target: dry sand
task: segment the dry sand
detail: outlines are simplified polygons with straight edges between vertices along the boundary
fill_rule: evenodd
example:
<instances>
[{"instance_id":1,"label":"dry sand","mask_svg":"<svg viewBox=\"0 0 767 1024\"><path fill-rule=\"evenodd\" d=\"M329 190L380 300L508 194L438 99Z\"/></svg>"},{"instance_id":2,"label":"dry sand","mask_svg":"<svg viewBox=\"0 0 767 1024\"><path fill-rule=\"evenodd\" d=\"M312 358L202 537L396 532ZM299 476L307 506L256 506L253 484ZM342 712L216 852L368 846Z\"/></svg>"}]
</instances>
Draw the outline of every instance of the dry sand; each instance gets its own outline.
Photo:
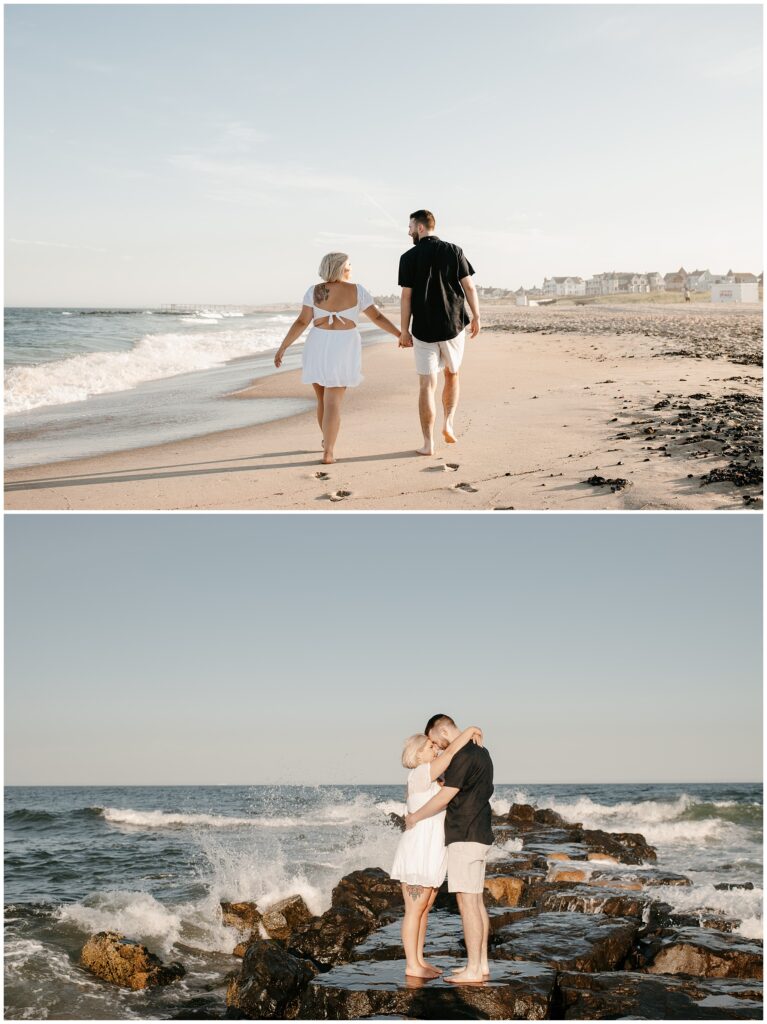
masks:
<instances>
[{"instance_id":1,"label":"dry sand","mask_svg":"<svg viewBox=\"0 0 767 1024\"><path fill-rule=\"evenodd\" d=\"M364 349L364 384L347 392L335 466L320 466L320 432L312 412L261 425L125 452L8 472L6 502L7 509L442 510L744 509L761 507L761 307L659 306L483 308L484 332L467 346L455 445L439 444L436 457L418 457L417 383L411 355L390 342ZM308 397L297 371L260 379L231 401L247 401L249 397ZM732 464L745 469L743 487L731 481L701 485L704 475L717 468L733 475ZM591 477L625 481L625 485L585 483ZM338 502L328 495L347 492Z\"/></svg>"}]
</instances>

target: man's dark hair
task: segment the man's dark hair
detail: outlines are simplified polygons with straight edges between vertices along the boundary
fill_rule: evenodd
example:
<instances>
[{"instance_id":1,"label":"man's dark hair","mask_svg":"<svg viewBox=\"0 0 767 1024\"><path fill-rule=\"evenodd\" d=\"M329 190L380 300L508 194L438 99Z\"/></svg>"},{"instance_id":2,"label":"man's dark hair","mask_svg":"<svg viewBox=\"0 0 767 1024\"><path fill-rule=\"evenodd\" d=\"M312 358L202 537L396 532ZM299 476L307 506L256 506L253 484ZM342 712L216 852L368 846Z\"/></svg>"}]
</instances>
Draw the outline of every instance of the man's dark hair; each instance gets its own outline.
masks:
<instances>
[{"instance_id":1,"label":"man's dark hair","mask_svg":"<svg viewBox=\"0 0 767 1024\"><path fill-rule=\"evenodd\" d=\"M434 215L428 210L422 209L410 214L410 219L423 226L430 231L434 230L436 223Z\"/></svg>"},{"instance_id":2,"label":"man's dark hair","mask_svg":"<svg viewBox=\"0 0 767 1024\"><path fill-rule=\"evenodd\" d=\"M442 721L446 721L455 727L455 722L451 717L445 714L436 714L430 718L424 730L424 735L428 737L430 730Z\"/></svg>"}]
</instances>

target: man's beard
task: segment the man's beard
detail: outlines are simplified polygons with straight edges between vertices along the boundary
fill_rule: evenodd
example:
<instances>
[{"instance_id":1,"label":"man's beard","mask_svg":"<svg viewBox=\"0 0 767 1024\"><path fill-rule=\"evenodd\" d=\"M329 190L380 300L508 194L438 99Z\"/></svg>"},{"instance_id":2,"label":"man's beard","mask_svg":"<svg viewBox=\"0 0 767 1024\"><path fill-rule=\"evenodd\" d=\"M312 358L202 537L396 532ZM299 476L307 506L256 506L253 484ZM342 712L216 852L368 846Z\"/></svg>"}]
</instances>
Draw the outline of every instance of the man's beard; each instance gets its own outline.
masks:
<instances>
[{"instance_id":1,"label":"man's beard","mask_svg":"<svg viewBox=\"0 0 767 1024\"><path fill-rule=\"evenodd\" d=\"M420 236L416 234L415 236L412 236L412 241L413 245L417 245L418 244L420 240Z\"/></svg>"}]
</instances>

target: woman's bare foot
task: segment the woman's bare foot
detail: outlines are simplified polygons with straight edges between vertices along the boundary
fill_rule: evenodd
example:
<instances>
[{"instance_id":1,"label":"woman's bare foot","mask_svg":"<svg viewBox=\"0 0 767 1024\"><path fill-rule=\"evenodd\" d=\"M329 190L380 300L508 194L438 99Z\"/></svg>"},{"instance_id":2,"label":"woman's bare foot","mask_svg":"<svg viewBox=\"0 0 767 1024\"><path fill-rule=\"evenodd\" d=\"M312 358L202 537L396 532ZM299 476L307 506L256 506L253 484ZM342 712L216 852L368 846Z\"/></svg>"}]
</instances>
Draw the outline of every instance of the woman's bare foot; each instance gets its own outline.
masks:
<instances>
[{"instance_id":1,"label":"woman's bare foot","mask_svg":"<svg viewBox=\"0 0 767 1024\"><path fill-rule=\"evenodd\" d=\"M431 973L433 977L438 977L443 973L442 970L424 961L420 961L420 966Z\"/></svg>"},{"instance_id":2,"label":"woman's bare foot","mask_svg":"<svg viewBox=\"0 0 767 1024\"><path fill-rule=\"evenodd\" d=\"M412 967L407 966L405 972L406 976L427 979L432 979L436 976L431 968L424 967L418 963Z\"/></svg>"},{"instance_id":3,"label":"woman's bare foot","mask_svg":"<svg viewBox=\"0 0 767 1024\"><path fill-rule=\"evenodd\" d=\"M416 450L416 454L427 456L434 456L434 449L433 444L424 444L422 447Z\"/></svg>"},{"instance_id":4,"label":"woman's bare foot","mask_svg":"<svg viewBox=\"0 0 767 1024\"><path fill-rule=\"evenodd\" d=\"M445 978L448 983L455 984L479 984L483 983L485 979L481 972L470 974L466 968Z\"/></svg>"},{"instance_id":5,"label":"woman's bare foot","mask_svg":"<svg viewBox=\"0 0 767 1024\"><path fill-rule=\"evenodd\" d=\"M322 464L326 465L330 465L335 463L335 459L333 453L330 451L324 451L321 461Z\"/></svg>"}]
</instances>

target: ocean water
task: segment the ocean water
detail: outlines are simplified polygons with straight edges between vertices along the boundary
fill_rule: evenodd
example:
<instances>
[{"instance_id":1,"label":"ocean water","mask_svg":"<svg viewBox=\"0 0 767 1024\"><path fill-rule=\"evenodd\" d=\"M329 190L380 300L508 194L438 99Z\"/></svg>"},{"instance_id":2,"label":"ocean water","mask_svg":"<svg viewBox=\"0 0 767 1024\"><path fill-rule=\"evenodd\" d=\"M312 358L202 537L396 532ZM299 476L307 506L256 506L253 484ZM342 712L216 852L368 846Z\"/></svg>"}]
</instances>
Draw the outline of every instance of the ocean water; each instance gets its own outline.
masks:
<instances>
[{"instance_id":1,"label":"ocean water","mask_svg":"<svg viewBox=\"0 0 767 1024\"><path fill-rule=\"evenodd\" d=\"M280 371L275 371L272 358L295 315L291 313L238 312L222 313L202 309L190 314L143 310L9 308L5 310L5 362L6 464L10 467L28 466L166 442L292 415L312 407L310 388L305 399L271 399L229 400L229 396L245 387L255 378L300 367L302 341L290 348ZM380 340L381 333L371 326L361 326L365 340Z\"/></svg>"},{"instance_id":2,"label":"ocean water","mask_svg":"<svg viewBox=\"0 0 767 1024\"><path fill-rule=\"evenodd\" d=\"M230 954L240 936L220 923L220 900L257 900L262 906L299 892L315 914L329 907L332 888L345 873L371 865L389 869L399 836L386 814L404 809L401 786L53 787L8 787L5 804L6 1016L12 1019L35 1018L83 1019L166 1018L189 1004L224 1007L225 975L239 964ZM762 868L762 786L739 785L533 786L496 785L493 809L502 813L515 801L538 803L592 828L642 832L658 851L658 867L687 874L694 882L692 888L666 887L662 897L684 912L711 908L741 919L742 935L761 936ZM182 982L154 992L127 992L102 983L77 967L77 957L89 934L111 928L141 941L163 958L181 959L188 971ZM716 882L753 882L754 890L716 891Z\"/></svg>"}]
</instances>

